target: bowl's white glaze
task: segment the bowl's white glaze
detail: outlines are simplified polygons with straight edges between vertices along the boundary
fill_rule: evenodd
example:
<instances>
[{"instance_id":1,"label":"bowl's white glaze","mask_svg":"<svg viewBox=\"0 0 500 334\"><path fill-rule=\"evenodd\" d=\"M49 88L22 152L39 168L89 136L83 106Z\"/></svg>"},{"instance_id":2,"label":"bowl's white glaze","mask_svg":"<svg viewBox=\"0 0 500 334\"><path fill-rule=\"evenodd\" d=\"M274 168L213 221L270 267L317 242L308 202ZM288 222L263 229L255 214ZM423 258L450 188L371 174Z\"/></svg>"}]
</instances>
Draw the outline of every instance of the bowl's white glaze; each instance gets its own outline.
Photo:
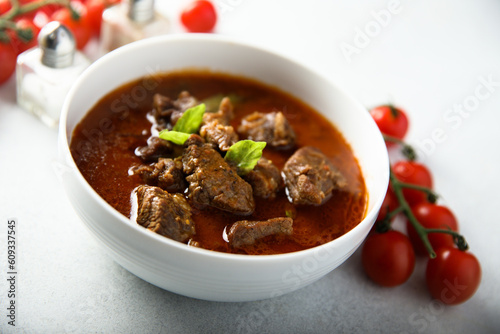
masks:
<instances>
[{"instance_id":1,"label":"bowl's white glaze","mask_svg":"<svg viewBox=\"0 0 500 334\"><path fill-rule=\"evenodd\" d=\"M63 108L59 133L60 160L66 167L63 174L64 187L73 206L92 234L116 262L134 274L153 284L170 291L195 298L218 301L248 301L274 297L303 287L315 281L334 269L347 259L361 244L371 228L384 197L388 184L389 162L384 142L375 124L363 106L350 97L338 87L313 71L284 57L265 50L216 35L179 35L154 38L137 42L111 52L91 65L77 81L68 95ZM201 68L249 77L278 87L307 103L330 119L342 133L352 148L360 164L369 196L368 210L365 219L351 231L332 242L307 250L286 254L266 256L250 256L221 253L190 247L153 233L132 222L109 205L93 190L80 173L69 151L69 145L73 129L91 107L104 95L128 82L160 72L166 72L186 68ZM155 89L155 80L144 80L136 89L134 98L139 99L144 89ZM86 129L92 134L104 129Z\"/></svg>"}]
</instances>

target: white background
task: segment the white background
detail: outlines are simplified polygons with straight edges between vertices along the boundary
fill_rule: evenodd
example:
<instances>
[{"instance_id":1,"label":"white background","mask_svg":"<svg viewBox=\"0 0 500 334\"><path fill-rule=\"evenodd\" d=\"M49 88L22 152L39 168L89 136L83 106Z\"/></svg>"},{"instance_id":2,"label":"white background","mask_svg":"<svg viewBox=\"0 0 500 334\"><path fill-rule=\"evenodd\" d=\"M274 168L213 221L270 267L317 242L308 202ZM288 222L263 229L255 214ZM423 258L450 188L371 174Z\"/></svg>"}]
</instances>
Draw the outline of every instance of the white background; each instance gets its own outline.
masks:
<instances>
[{"instance_id":1,"label":"white background","mask_svg":"<svg viewBox=\"0 0 500 334\"><path fill-rule=\"evenodd\" d=\"M70 206L54 170L54 163L57 159L57 131L48 128L15 105L15 85L13 79L0 88L0 255L1 268L6 267L6 220L14 216L18 221L18 265L17 329L29 333L222 333L247 333L258 332L281 333L363 332L428 333L440 332L459 333L490 333L500 331L500 273L498 255L500 251L498 214L500 119L500 1L401 1L389 17L390 1L306 1L220 0L218 4L220 19L215 33L233 36L278 52L307 65L338 83L368 107L390 101L404 108L409 114L411 125L407 140L421 150L421 161L428 165L434 176L436 190L442 195L441 203L449 206L458 217L461 230L471 245L471 250L481 261L483 272L482 283L474 298L458 306L444 307L431 299L424 284L425 259L420 259L413 275L405 285L389 289L376 286L365 277L361 267L359 250L341 267L309 287L275 299L249 303L216 303L189 299L157 288L128 273L102 253ZM184 33L177 21L178 12L186 0L157 1L162 10L172 20L172 33ZM6 273L2 268L0 281L0 332L15 332L6 321ZM356 52L346 57L342 50L347 44L356 48ZM488 87L481 83L483 79L492 82ZM462 107L462 116L454 111Z\"/></svg>"}]
</instances>

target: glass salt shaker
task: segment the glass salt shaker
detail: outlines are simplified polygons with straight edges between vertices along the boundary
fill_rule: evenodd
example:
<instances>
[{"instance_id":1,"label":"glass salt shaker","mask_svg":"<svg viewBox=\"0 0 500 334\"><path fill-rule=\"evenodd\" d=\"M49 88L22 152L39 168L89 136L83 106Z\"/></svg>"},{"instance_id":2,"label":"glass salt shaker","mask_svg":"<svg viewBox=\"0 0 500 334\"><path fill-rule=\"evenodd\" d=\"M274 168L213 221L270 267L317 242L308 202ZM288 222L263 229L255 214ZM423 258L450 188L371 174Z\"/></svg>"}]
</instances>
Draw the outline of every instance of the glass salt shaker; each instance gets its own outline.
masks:
<instances>
[{"instance_id":1,"label":"glass salt shaker","mask_svg":"<svg viewBox=\"0 0 500 334\"><path fill-rule=\"evenodd\" d=\"M54 127L58 124L64 99L75 80L90 64L89 60L81 53L76 50L76 42L71 32L63 25L58 22L50 22L41 29L38 38L38 47L27 50L18 56L16 69L17 89L17 103L23 108L39 117L45 124Z\"/></svg>"},{"instance_id":2,"label":"glass salt shaker","mask_svg":"<svg viewBox=\"0 0 500 334\"><path fill-rule=\"evenodd\" d=\"M104 54L126 44L142 39L167 33L169 30L169 22L167 18L155 10L155 0L126 0L120 4L116 5L105 10L103 14L101 32L101 53Z\"/></svg>"}]
</instances>

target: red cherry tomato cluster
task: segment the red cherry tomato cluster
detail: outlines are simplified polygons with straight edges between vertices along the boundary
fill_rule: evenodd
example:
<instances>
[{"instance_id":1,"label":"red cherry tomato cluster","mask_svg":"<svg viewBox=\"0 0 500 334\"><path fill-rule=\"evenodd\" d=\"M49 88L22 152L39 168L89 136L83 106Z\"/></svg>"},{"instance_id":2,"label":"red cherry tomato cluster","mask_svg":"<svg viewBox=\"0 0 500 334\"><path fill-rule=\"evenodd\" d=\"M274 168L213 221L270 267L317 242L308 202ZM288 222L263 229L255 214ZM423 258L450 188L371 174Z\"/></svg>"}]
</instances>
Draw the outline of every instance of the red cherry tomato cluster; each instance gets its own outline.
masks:
<instances>
[{"instance_id":1,"label":"red cherry tomato cluster","mask_svg":"<svg viewBox=\"0 0 500 334\"><path fill-rule=\"evenodd\" d=\"M4 37L0 39L0 84L9 79L15 69L17 55L37 45L37 40L38 34L43 26L50 21L59 21L68 27L72 32L76 40L78 49L83 49L93 35L98 37L100 33L100 24L103 11L106 7L119 2L119 0L70 0L71 11L67 6L56 4L45 4L43 0L23 0L18 2L22 6L28 4L40 4L37 9L18 15L14 16L15 27L1 28L0 33ZM0 15L6 15L11 10L12 6L9 0L0 0Z\"/></svg>"},{"instance_id":2,"label":"red cherry tomato cluster","mask_svg":"<svg viewBox=\"0 0 500 334\"><path fill-rule=\"evenodd\" d=\"M446 304L458 304L470 299L479 286L481 278L481 269L478 259L471 253L466 251L467 246L463 237L458 234L459 226L456 218L450 209L445 206L436 204L436 196L433 191L433 180L429 169L424 165L415 161L401 160L391 166L391 182L377 219L375 231L369 235L362 249L362 263L368 277L379 285L386 286L394 286L402 284L408 280L414 270L415 262L415 255L429 255L429 250L421 239L426 237L435 254L428 261L426 271L426 284L432 297ZM391 106L381 106L373 109L370 112L380 130L384 134L388 147L394 147L394 143L406 145L403 140L408 128L408 117L402 109ZM401 213L405 214L407 235L390 228L391 223L395 216Z\"/></svg>"},{"instance_id":3,"label":"red cherry tomato cluster","mask_svg":"<svg viewBox=\"0 0 500 334\"><path fill-rule=\"evenodd\" d=\"M57 4L46 4L44 0L19 0L19 6L36 3L40 5L35 9L20 15L15 15L12 19L15 24L15 28L10 26L8 28L0 26L0 85L9 79L15 70L17 55L37 45L37 36L42 27L50 21L59 21L68 27L74 35L78 49L83 49L92 37L99 37L101 29L102 14L106 7L119 3L122 0L69 0L69 7ZM217 21L217 15L216 10L212 2L205 0L196 0L187 5L180 14L180 21L188 32L211 32L214 28ZM0 17L7 15L12 8L11 0L0 0Z\"/></svg>"}]
</instances>

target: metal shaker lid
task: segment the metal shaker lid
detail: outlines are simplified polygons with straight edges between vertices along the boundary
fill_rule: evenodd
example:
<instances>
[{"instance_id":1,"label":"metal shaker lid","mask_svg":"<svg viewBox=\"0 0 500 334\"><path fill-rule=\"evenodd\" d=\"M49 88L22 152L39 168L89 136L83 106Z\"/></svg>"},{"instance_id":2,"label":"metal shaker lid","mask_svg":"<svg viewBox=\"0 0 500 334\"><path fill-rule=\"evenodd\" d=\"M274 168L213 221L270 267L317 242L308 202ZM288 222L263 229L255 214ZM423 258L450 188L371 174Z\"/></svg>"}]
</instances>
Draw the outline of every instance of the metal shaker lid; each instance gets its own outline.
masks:
<instances>
[{"instance_id":1,"label":"metal shaker lid","mask_svg":"<svg viewBox=\"0 0 500 334\"><path fill-rule=\"evenodd\" d=\"M41 50L42 55L41 62L46 66L53 68L63 68L71 66L73 63L74 57L76 50L76 43L73 35L67 27L56 21L54 21L46 24L41 30L38 37L38 44Z\"/></svg>"},{"instance_id":2,"label":"metal shaker lid","mask_svg":"<svg viewBox=\"0 0 500 334\"><path fill-rule=\"evenodd\" d=\"M127 0L127 8L128 12L127 13L130 19L136 22L146 22L151 21L154 17L154 0Z\"/></svg>"}]
</instances>

